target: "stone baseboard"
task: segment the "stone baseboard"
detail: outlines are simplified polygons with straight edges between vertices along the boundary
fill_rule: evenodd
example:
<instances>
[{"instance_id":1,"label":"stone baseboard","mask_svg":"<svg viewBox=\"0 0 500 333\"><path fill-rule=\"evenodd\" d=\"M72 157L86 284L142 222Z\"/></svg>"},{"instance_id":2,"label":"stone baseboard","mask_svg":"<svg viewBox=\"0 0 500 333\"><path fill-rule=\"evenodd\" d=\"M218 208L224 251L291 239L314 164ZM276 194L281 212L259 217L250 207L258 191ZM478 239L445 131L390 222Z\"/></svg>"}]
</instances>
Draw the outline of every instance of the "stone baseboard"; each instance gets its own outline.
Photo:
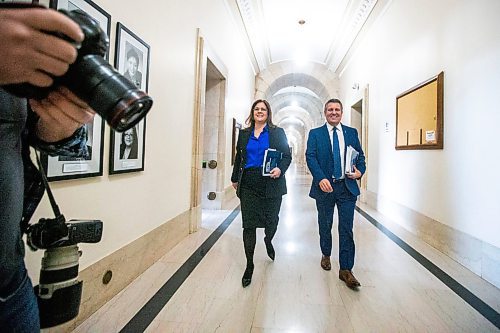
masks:
<instances>
[{"instance_id":1,"label":"stone baseboard","mask_svg":"<svg viewBox=\"0 0 500 333\"><path fill-rule=\"evenodd\" d=\"M79 279L84 281L82 297L79 314L74 320L50 329L42 330L46 332L70 332L121 291L189 234L189 223L191 212L187 211L167 222L143 236L90 266L79 273ZM107 284L103 284L103 276L108 271L112 271L112 280Z\"/></svg>"}]
</instances>

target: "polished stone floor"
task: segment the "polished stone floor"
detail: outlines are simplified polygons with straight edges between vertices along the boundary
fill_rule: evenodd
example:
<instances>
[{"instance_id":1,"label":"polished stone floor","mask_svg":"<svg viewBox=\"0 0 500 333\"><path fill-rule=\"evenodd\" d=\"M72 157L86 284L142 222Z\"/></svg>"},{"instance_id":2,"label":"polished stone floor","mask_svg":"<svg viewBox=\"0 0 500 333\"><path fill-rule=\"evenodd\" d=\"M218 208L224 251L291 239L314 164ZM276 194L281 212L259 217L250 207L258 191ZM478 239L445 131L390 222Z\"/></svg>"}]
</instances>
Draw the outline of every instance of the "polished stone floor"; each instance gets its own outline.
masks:
<instances>
[{"instance_id":1,"label":"polished stone floor","mask_svg":"<svg viewBox=\"0 0 500 333\"><path fill-rule=\"evenodd\" d=\"M241 280L245 265L241 233L241 214L236 218L157 315L149 321L146 332L428 332L500 332L495 326L361 215L356 212L355 219L356 263L353 271L363 286L357 291L350 290L338 278L337 231L334 225L334 244L332 270L328 272L321 269L315 205L307 195L311 179L301 168L294 166L287 175L289 192L283 200L278 231L274 241L276 260L272 262L266 255L262 230L258 231L254 276L250 286L242 289ZM204 211L202 230L189 236L130 285L77 328L74 332L119 332L200 246L232 211ZM500 312L500 291L446 256L438 252L368 207L360 207L486 303L496 312Z\"/></svg>"}]
</instances>

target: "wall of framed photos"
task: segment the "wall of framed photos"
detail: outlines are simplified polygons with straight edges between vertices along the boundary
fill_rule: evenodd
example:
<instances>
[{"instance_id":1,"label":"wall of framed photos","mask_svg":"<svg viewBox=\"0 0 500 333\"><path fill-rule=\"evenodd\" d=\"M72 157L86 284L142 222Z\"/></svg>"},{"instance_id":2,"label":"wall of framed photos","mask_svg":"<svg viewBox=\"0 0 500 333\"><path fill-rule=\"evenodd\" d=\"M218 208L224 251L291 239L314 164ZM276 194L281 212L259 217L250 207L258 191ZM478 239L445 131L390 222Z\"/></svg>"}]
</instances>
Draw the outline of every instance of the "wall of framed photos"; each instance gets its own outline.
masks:
<instances>
[{"instance_id":1,"label":"wall of framed photos","mask_svg":"<svg viewBox=\"0 0 500 333\"><path fill-rule=\"evenodd\" d=\"M228 119L242 118L253 96L254 74L243 47L237 47L241 42L226 7L222 1L201 2L196 0L139 2L130 0L112 1L68 0L66 5L109 15L109 28L110 47L107 59L124 76L129 49L142 54L137 61L141 77L135 81L153 98L153 106L146 118L145 125L139 125L135 133L113 133L107 123L96 119L92 132L92 159L96 158L100 163L85 161L57 161L52 169L56 171L50 184L60 208L67 219L100 219L104 224L102 241L97 244L81 244L80 270L85 273L89 267L95 286L101 288L100 262L117 268L119 257L127 256L129 268L121 278L115 277L114 283L129 283L128 279L137 276L161 251L165 251L188 234L190 196L195 78L196 41L198 28L202 30L230 74L226 90ZM27 263L30 275L35 283L38 279L42 252L27 251ZM53 216L48 200L44 198L31 221ZM130 149L126 155L120 147L125 138L137 137L137 149ZM226 128L227 160L223 163L230 165L232 131L229 124ZM144 243L152 246L142 249L143 258L135 258L132 244ZM55 178L64 175L68 171L89 173L84 177ZM109 297L107 289L99 289L103 295L93 295L96 299ZM164 234L160 244L154 234ZM50 6L49 1L40 1L44 6ZM156 244L159 251L153 254ZM190 8L198 8L194 13Z\"/></svg>"},{"instance_id":2,"label":"wall of framed photos","mask_svg":"<svg viewBox=\"0 0 500 333\"><path fill-rule=\"evenodd\" d=\"M200 4L193 0L193 5L203 9L211 15L203 15L202 19L193 16L187 5L156 1L143 4L138 9L136 1L122 1L118 4L112 1L69 0L53 2L39 1L44 5L77 7L97 14L108 13L110 41L108 61L124 73L126 52L133 48L144 53L138 64L143 67L141 86L154 100L153 108L146 118L146 126L137 130L139 159L134 152L130 152L127 159L120 158L120 146L126 134L114 133L106 123L101 127L99 121L94 121L94 129L90 132L96 138L92 148L92 156L101 159L98 167L88 166L89 161L59 161L53 169L60 173L52 174L55 181L51 182L54 192L68 212L67 216L93 217L108 221L129 221L136 231L131 234L123 231L119 225L107 224L110 234L115 234L113 243L104 245L108 251L114 250L189 209L192 129L192 119L196 46L197 28L203 29L214 50L220 55L232 77L227 86L227 111L231 120L238 112L247 113L238 103L249 104L253 96L254 78L253 71L242 49L229 46L241 43L233 28L229 15L221 3L216 6ZM58 179L64 169L76 172L98 170L83 177L74 176ZM227 152L231 151L232 129L227 125ZM36 213L41 216L49 214L48 205L42 205ZM133 208L137 206L146 207L146 215ZM83 192L85 207L80 206ZM132 189L134 194L123 195ZM137 17L149 17L138 21ZM124 205L131 208L124 211ZM227 165L231 163L229 154ZM118 196L121 203L115 202ZM168 191L173 187L177 191Z\"/></svg>"}]
</instances>

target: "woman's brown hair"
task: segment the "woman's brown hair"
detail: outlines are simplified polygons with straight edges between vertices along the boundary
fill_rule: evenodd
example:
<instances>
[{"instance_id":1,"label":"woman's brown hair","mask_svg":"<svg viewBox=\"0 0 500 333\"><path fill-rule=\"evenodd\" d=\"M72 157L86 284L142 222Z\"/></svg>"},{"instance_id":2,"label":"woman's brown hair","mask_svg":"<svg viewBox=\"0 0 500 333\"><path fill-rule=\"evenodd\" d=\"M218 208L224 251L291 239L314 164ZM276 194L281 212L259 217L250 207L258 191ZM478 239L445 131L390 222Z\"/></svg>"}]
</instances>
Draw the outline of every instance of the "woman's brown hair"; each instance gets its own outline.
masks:
<instances>
[{"instance_id":1,"label":"woman's brown hair","mask_svg":"<svg viewBox=\"0 0 500 333\"><path fill-rule=\"evenodd\" d=\"M248 117L245 122L248 127L255 127L254 110L254 109L258 103L264 103L267 109L267 112L268 116L266 121L268 128L272 128L277 127L273 124L272 119L272 114L271 107L268 101L263 99L259 99L255 101L254 101L250 110L250 113Z\"/></svg>"}]
</instances>

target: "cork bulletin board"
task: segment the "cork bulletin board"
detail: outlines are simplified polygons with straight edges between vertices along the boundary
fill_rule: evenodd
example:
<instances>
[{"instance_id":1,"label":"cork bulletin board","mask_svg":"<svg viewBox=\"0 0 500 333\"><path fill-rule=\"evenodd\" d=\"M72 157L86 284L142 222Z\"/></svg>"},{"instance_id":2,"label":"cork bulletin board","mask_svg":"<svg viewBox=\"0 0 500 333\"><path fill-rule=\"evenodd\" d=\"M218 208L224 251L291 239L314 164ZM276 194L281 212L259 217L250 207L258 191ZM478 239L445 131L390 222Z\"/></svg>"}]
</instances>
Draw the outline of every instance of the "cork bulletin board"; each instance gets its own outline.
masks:
<instances>
[{"instance_id":1,"label":"cork bulletin board","mask_svg":"<svg viewBox=\"0 0 500 333\"><path fill-rule=\"evenodd\" d=\"M421 149L443 149L443 87L444 73L442 72L436 76L404 92L396 97L396 150Z\"/></svg>"}]
</instances>

